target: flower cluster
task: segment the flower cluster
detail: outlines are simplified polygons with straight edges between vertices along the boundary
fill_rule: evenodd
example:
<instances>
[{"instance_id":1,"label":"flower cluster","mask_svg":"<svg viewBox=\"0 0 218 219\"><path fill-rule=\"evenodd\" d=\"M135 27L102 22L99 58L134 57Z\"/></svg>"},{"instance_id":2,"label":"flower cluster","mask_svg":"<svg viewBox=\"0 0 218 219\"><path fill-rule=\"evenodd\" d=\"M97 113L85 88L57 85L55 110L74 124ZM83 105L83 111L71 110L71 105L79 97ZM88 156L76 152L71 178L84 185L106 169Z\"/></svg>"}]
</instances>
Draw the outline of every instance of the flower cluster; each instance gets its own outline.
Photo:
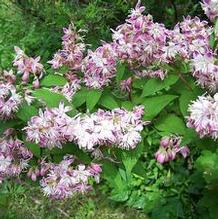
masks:
<instances>
[{"instance_id":1,"label":"flower cluster","mask_svg":"<svg viewBox=\"0 0 218 219\"><path fill-rule=\"evenodd\" d=\"M116 72L116 62L126 62L133 73L140 77L156 77L163 80L167 74L167 70L162 68L165 64L175 61L176 57L180 56L186 61L190 61L195 64L198 60L199 56L207 56L208 53L212 53L209 43L210 35L212 32L212 28L208 26L208 22L202 21L197 17L192 18L188 16L181 22L176 25L173 30L168 30L163 24L155 23L151 15L143 15L144 7L140 5L139 1L126 20L126 22L120 25L114 30L112 30L112 42L108 43L104 43L94 51L89 50L87 56L83 58L85 47L82 37L77 34L74 26L70 25L68 29L64 28L63 45L63 49L56 53L53 60L49 62L57 69L63 65L69 66L71 70L81 70L85 77L80 81L90 88L100 89L108 85L115 76ZM216 81L214 72L209 72L209 77L205 78L204 72L194 70L193 76L197 78L199 85L212 87ZM208 5L217 4L216 1L206 1L201 6ZM67 85L67 90L75 90Z\"/></svg>"},{"instance_id":2,"label":"flower cluster","mask_svg":"<svg viewBox=\"0 0 218 219\"><path fill-rule=\"evenodd\" d=\"M116 72L116 62L118 61L125 62L129 64L130 68L136 72L140 70L140 68L145 67L149 65L157 65L161 61L166 62L162 57L164 54L163 48L164 49L166 44L168 33L169 31L165 28L163 24L154 23L151 15L145 16L142 13L145 8L140 6L139 2L135 8L131 13L129 17L124 24L119 26L114 30L112 35L113 41L110 43L104 43L101 47L97 48L94 52L89 51L87 56L83 61L82 70L84 73L84 81L86 86L99 89L110 83ZM152 71L146 71L146 73L140 75L141 77L145 75L149 77L160 77L162 78L166 75L159 71L154 72Z\"/></svg>"},{"instance_id":3,"label":"flower cluster","mask_svg":"<svg viewBox=\"0 0 218 219\"><path fill-rule=\"evenodd\" d=\"M32 158L32 154L23 144L20 140L15 137L11 136L13 131L12 129L8 130L4 133L5 135L0 140L0 181L2 181L5 177L16 176L20 174L28 165L28 161Z\"/></svg>"},{"instance_id":4,"label":"flower cluster","mask_svg":"<svg viewBox=\"0 0 218 219\"><path fill-rule=\"evenodd\" d=\"M8 84L0 83L0 119L6 120L11 118L13 117L15 112L17 112L20 105L22 101L21 102L21 97L18 93L17 95L16 89L14 86L14 85L7 83Z\"/></svg>"},{"instance_id":5,"label":"flower cluster","mask_svg":"<svg viewBox=\"0 0 218 219\"><path fill-rule=\"evenodd\" d=\"M196 131L200 136L200 137L209 136L213 138L213 139L217 139L218 137L218 94L215 94L214 97L208 96L199 96L197 100L192 102L192 103L189 107L188 112L189 110L190 114L188 118L187 126L190 128L194 128Z\"/></svg>"},{"instance_id":6,"label":"flower cluster","mask_svg":"<svg viewBox=\"0 0 218 219\"><path fill-rule=\"evenodd\" d=\"M156 70L149 70L145 69L147 70L138 71L137 70L136 75L141 77L156 78L161 78L159 79L164 80L165 76L166 78L167 71L161 70L162 69Z\"/></svg>"},{"instance_id":7,"label":"flower cluster","mask_svg":"<svg viewBox=\"0 0 218 219\"><path fill-rule=\"evenodd\" d=\"M47 63L49 63L53 65L51 66L55 69L59 68L64 65L69 67L72 70L79 70L81 66L81 64L83 57L83 53L85 49L85 45L83 42L83 37L81 37L78 33L82 31L80 29L77 34L76 29L72 23L68 28L63 28L64 34L62 38L62 46L63 48L56 53L55 54L52 60Z\"/></svg>"},{"instance_id":8,"label":"flower cluster","mask_svg":"<svg viewBox=\"0 0 218 219\"><path fill-rule=\"evenodd\" d=\"M40 145L40 147L47 147L50 149L54 147L58 147L61 148L62 144L68 140L68 136L66 136L68 123L71 123L72 119L65 113L68 112L72 109L69 107L64 107L63 103L59 104L59 108L55 108L51 109L47 108L43 111L39 109L39 116L33 116L28 123L28 126L24 128L27 134L27 140L30 141L34 142Z\"/></svg>"},{"instance_id":9,"label":"flower cluster","mask_svg":"<svg viewBox=\"0 0 218 219\"><path fill-rule=\"evenodd\" d=\"M42 177L46 175L52 166L53 164L49 162L46 162L45 158L42 159L38 161L38 165L34 167L31 167L28 172L27 175L32 181L36 181L38 177Z\"/></svg>"},{"instance_id":10,"label":"flower cluster","mask_svg":"<svg viewBox=\"0 0 218 219\"><path fill-rule=\"evenodd\" d=\"M43 65L39 63L40 59L40 57L36 57L35 59L31 57L28 57L20 48L16 47L15 48L16 56L13 62L13 65L17 67L18 71L18 73L22 75L22 80L24 83L28 83L30 78L31 74L33 75L33 87L37 88L40 86L39 79L41 79L43 75L44 70Z\"/></svg>"},{"instance_id":11,"label":"flower cluster","mask_svg":"<svg viewBox=\"0 0 218 219\"><path fill-rule=\"evenodd\" d=\"M203 2L201 4L204 11L207 16L211 21L215 21L215 20L218 16L218 0L203 0Z\"/></svg>"},{"instance_id":12,"label":"flower cluster","mask_svg":"<svg viewBox=\"0 0 218 219\"><path fill-rule=\"evenodd\" d=\"M116 30L113 30L113 41L115 42L116 52L119 59L127 61L132 67L136 68L139 66L146 66L160 59L163 53L162 49L165 45L168 34L168 31L163 24L154 23L151 15L144 16L142 13L145 9L145 7L141 7L139 1L135 9L132 10L131 13L125 23L117 27Z\"/></svg>"},{"instance_id":13,"label":"flower cluster","mask_svg":"<svg viewBox=\"0 0 218 219\"><path fill-rule=\"evenodd\" d=\"M90 51L88 51L88 55L84 58L82 66L82 71L84 74L84 80L85 84L87 87L96 88L98 89L104 87L102 86L108 85L111 80L115 75L116 71L116 61L115 52L113 44L104 43L100 48L99 46L93 53L90 49Z\"/></svg>"},{"instance_id":14,"label":"flower cluster","mask_svg":"<svg viewBox=\"0 0 218 219\"><path fill-rule=\"evenodd\" d=\"M156 153L155 152L155 157L158 162L162 164L173 160L176 158L177 153L180 153L185 159L189 154L189 150L188 146L182 146L181 148L181 144L182 138L177 136L166 136L168 137L163 137L160 142L160 147Z\"/></svg>"},{"instance_id":15,"label":"flower cluster","mask_svg":"<svg viewBox=\"0 0 218 219\"><path fill-rule=\"evenodd\" d=\"M132 112L130 112L124 109L115 109L111 111L105 111L100 109L95 113L88 115L81 115L79 114L73 118L69 117L66 113L70 110L69 107L65 107L61 103L59 108L47 109L43 112L40 109L39 116L35 116L28 122L28 126L24 128L27 134L27 140L37 143L42 147L49 147L47 148L59 147L67 141L73 141L77 143L79 147L88 150L94 150L94 147L98 145L116 145L124 149L133 149L141 141L141 137L140 133L143 129L144 122L141 119L144 112L143 107L139 106L134 108Z\"/></svg>"},{"instance_id":16,"label":"flower cluster","mask_svg":"<svg viewBox=\"0 0 218 219\"><path fill-rule=\"evenodd\" d=\"M177 55L179 55L185 59L188 59L193 58L194 55L199 54L205 54L209 49L209 41L210 35L212 32L212 28L208 27L208 23L205 21L200 21L199 17L194 17L193 19L189 16L185 18L184 19L184 20L176 25L172 31L170 31L168 45L164 48L166 55L165 55L169 60L173 60L176 56Z\"/></svg>"},{"instance_id":17,"label":"flower cluster","mask_svg":"<svg viewBox=\"0 0 218 219\"><path fill-rule=\"evenodd\" d=\"M215 64L216 59L212 53L208 52L203 55L196 55L192 61L193 73L193 75L196 79L197 77L197 83L201 85L202 87L206 87L210 89L211 91L215 91L217 89L218 85L218 65Z\"/></svg>"},{"instance_id":18,"label":"flower cluster","mask_svg":"<svg viewBox=\"0 0 218 219\"><path fill-rule=\"evenodd\" d=\"M141 121L144 110L142 106L138 106L133 109L133 111L128 111L124 109L120 109L118 108L111 111L105 111L100 109L95 113L88 115L77 117L72 126L72 130L73 136L72 136L80 148L90 150L94 150L94 147L98 145L115 145L121 148L126 149L134 149L141 140L141 136L140 133L143 129L143 125L147 123Z\"/></svg>"},{"instance_id":19,"label":"flower cluster","mask_svg":"<svg viewBox=\"0 0 218 219\"><path fill-rule=\"evenodd\" d=\"M3 81L5 83L14 84L16 80L16 76L14 74L12 69L8 71L4 70L3 73L2 78L1 76L1 81Z\"/></svg>"},{"instance_id":20,"label":"flower cluster","mask_svg":"<svg viewBox=\"0 0 218 219\"><path fill-rule=\"evenodd\" d=\"M141 7L139 2L136 7L131 13L125 23L119 26L113 31L113 42L104 44L93 52L89 51L88 56L83 61L82 69L84 73L84 81L86 86L99 89L110 83L116 72L116 62L120 61L128 63L130 68L135 72L137 76L144 77L157 77L163 80L167 73L167 71L161 69L162 64L172 62L175 60L176 56L179 56L186 60L195 59L199 55L204 55L211 51L209 44L210 35L213 29L209 27L207 21L202 21L197 17L191 18L190 16L186 17L183 21L177 24L173 30L167 30L163 24L155 23L151 15L143 16L144 7ZM200 75L195 73L193 74L198 80L202 80ZM204 84L209 84L205 82Z\"/></svg>"},{"instance_id":21,"label":"flower cluster","mask_svg":"<svg viewBox=\"0 0 218 219\"><path fill-rule=\"evenodd\" d=\"M50 198L57 199L62 199L72 197L75 193L80 192L84 193L92 188L91 183L90 185L90 180L93 179L98 183L99 181L99 175L102 171L100 166L97 164L92 164L86 167L85 165L80 164L75 167L72 167L72 163L74 162L74 158L71 156L65 156L63 160L58 164L52 164L47 174L41 179L40 184L45 195L49 196Z\"/></svg>"}]
</instances>

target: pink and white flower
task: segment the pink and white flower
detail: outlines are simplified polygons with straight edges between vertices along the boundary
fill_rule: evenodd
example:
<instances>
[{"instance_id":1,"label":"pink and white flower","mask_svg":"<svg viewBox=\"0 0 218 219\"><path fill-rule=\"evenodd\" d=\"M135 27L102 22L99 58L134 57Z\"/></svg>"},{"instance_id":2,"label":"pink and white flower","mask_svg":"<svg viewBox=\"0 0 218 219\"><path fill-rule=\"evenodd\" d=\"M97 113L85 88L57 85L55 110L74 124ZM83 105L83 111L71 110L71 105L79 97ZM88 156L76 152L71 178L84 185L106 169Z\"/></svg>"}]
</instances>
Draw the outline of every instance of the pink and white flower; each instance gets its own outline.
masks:
<instances>
[{"instance_id":1,"label":"pink and white flower","mask_svg":"<svg viewBox=\"0 0 218 219\"><path fill-rule=\"evenodd\" d=\"M98 183L99 181L99 175L102 171L100 166L97 164L91 164L90 166L86 166L82 164L80 164L73 168L72 166L71 166L75 159L71 156L65 156L62 162L58 164L51 164L48 173L44 176L40 182L41 188L42 186L43 193L51 198L56 199L62 199L72 197L76 193L80 192L83 193L88 191L93 188L89 182L91 178Z\"/></svg>"},{"instance_id":2,"label":"pink and white flower","mask_svg":"<svg viewBox=\"0 0 218 219\"><path fill-rule=\"evenodd\" d=\"M83 32L80 29L77 33L75 27L72 23L68 28L64 28L63 30L64 34L62 38L62 46L63 48L56 53L55 54L52 60L47 63L51 64L54 69L58 69L64 65L69 67L72 71L80 70L83 57L83 53L85 50L85 45L83 41L83 37L79 35L79 32Z\"/></svg>"},{"instance_id":3,"label":"pink and white flower","mask_svg":"<svg viewBox=\"0 0 218 219\"><path fill-rule=\"evenodd\" d=\"M17 176L25 169L28 167L28 163L31 158L32 158L33 154L24 146L23 142L16 138L11 135L10 136L4 135L0 140L0 178L3 179L8 177Z\"/></svg>"},{"instance_id":4,"label":"pink and white flower","mask_svg":"<svg viewBox=\"0 0 218 219\"><path fill-rule=\"evenodd\" d=\"M218 0L203 0L201 4L202 7L204 11L207 16L211 21L215 21L215 20L218 16Z\"/></svg>"},{"instance_id":5,"label":"pink and white flower","mask_svg":"<svg viewBox=\"0 0 218 219\"><path fill-rule=\"evenodd\" d=\"M22 81L25 83L29 82L31 75L33 76L33 86L36 88L40 87L39 86L39 79L41 79L43 75L44 71L44 68L42 64L40 62L39 64L40 58L39 56L35 58L29 57L24 53L24 51L17 47L15 47L16 56L13 62L13 65L17 67L18 71L19 72L17 73L22 75Z\"/></svg>"},{"instance_id":6,"label":"pink and white flower","mask_svg":"<svg viewBox=\"0 0 218 219\"><path fill-rule=\"evenodd\" d=\"M27 136L27 140L30 141L34 142L38 144L42 147L47 147L50 149L54 147L58 147L61 148L62 144L63 143L67 140L64 132L65 128L70 121L71 123L71 118L65 113L71 110L69 107L63 107L65 106L61 103L58 108L48 109L48 108L44 111L40 110L39 112L39 116L35 116L31 118L32 119L28 122L28 126L23 129L26 131Z\"/></svg>"},{"instance_id":7,"label":"pink and white flower","mask_svg":"<svg viewBox=\"0 0 218 219\"><path fill-rule=\"evenodd\" d=\"M115 77L116 69L116 59L115 50L113 44L104 43L101 47L98 47L94 52L90 50L88 51L88 55L84 58L82 66L82 71L84 74L84 81L86 86L89 87L99 89L109 84L112 78Z\"/></svg>"},{"instance_id":8,"label":"pink and white flower","mask_svg":"<svg viewBox=\"0 0 218 219\"><path fill-rule=\"evenodd\" d=\"M21 96L16 92L16 88L11 84L6 84L0 83L0 119L2 119L6 120L11 118L14 117L14 113L16 113L17 112L22 101Z\"/></svg>"},{"instance_id":9,"label":"pink and white flower","mask_svg":"<svg viewBox=\"0 0 218 219\"><path fill-rule=\"evenodd\" d=\"M194 128L201 138L205 136L209 136L216 140L218 137L218 94L215 94L214 97L208 96L199 96L197 100L192 102L188 110L190 114L188 118L187 126L190 128Z\"/></svg>"},{"instance_id":10,"label":"pink and white flower","mask_svg":"<svg viewBox=\"0 0 218 219\"><path fill-rule=\"evenodd\" d=\"M158 162L162 164L173 160L175 159L177 154L180 153L185 159L189 154L190 152L188 146L181 146L182 137L171 135L173 136L166 136L162 138L160 142L160 146L158 150L155 154L155 158L157 161Z\"/></svg>"}]
</instances>

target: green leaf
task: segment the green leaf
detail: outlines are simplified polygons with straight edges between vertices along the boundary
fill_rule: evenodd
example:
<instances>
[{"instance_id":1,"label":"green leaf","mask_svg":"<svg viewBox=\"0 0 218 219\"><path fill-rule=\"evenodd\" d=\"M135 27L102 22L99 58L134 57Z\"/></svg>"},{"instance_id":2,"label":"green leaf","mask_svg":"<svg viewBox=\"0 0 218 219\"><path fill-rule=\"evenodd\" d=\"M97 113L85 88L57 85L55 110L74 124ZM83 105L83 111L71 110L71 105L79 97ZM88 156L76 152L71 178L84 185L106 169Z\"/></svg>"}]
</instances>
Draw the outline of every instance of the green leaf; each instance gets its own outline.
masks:
<instances>
[{"instance_id":1,"label":"green leaf","mask_svg":"<svg viewBox=\"0 0 218 219\"><path fill-rule=\"evenodd\" d=\"M169 76L162 81L162 80L154 78L153 79L149 79L145 85L144 85L142 93L142 97L146 97L151 95L157 92L158 91L159 91L170 86L171 85L175 84L177 82L178 78L178 76L174 75L169 75Z\"/></svg>"},{"instance_id":2,"label":"green leaf","mask_svg":"<svg viewBox=\"0 0 218 219\"><path fill-rule=\"evenodd\" d=\"M50 75L46 76L42 79L40 83L42 87L43 86L47 87L56 86L62 86L66 84L67 82L67 81L63 76L57 75Z\"/></svg>"},{"instance_id":3,"label":"green leaf","mask_svg":"<svg viewBox=\"0 0 218 219\"><path fill-rule=\"evenodd\" d=\"M22 122L15 120L9 120L7 121L1 121L0 130L0 134L6 130L6 129L15 127L15 126L20 124Z\"/></svg>"},{"instance_id":4,"label":"green leaf","mask_svg":"<svg viewBox=\"0 0 218 219\"><path fill-rule=\"evenodd\" d=\"M217 185L218 181L218 165L217 167L218 159L218 154L217 152L215 153L207 150L203 150L205 151L202 151L202 155L198 158L195 164L198 170L202 172L205 179L207 183Z\"/></svg>"},{"instance_id":5,"label":"green leaf","mask_svg":"<svg viewBox=\"0 0 218 219\"><path fill-rule=\"evenodd\" d=\"M163 96L159 96L147 98L144 100L142 104L145 106L145 114L144 119L151 119L158 115L161 111L165 107L176 98L178 97L174 95L161 95Z\"/></svg>"},{"instance_id":6,"label":"green leaf","mask_svg":"<svg viewBox=\"0 0 218 219\"><path fill-rule=\"evenodd\" d=\"M133 109L134 105L132 102L128 101L123 101L122 103L122 107L130 111Z\"/></svg>"},{"instance_id":7,"label":"green leaf","mask_svg":"<svg viewBox=\"0 0 218 219\"><path fill-rule=\"evenodd\" d=\"M95 106L98 102L102 94L102 91L100 90L88 90L86 97L86 104L88 110L89 108L90 112Z\"/></svg>"},{"instance_id":8,"label":"green leaf","mask_svg":"<svg viewBox=\"0 0 218 219\"><path fill-rule=\"evenodd\" d=\"M126 69L126 65L123 63L119 62L117 65L117 69L116 78L118 81L122 80Z\"/></svg>"},{"instance_id":9,"label":"green leaf","mask_svg":"<svg viewBox=\"0 0 218 219\"><path fill-rule=\"evenodd\" d=\"M183 115L186 116L187 116L188 112L187 114L188 107L192 100L194 100L196 98L196 94L195 96L194 93L186 91L187 92L185 92L181 95L179 99L179 103L180 109Z\"/></svg>"},{"instance_id":10,"label":"green leaf","mask_svg":"<svg viewBox=\"0 0 218 219\"><path fill-rule=\"evenodd\" d=\"M40 158L41 154L40 150L40 146L38 144L32 143L25 141L24 140L24 145L33 153L35 157Z\"/></svg>"},{"instance_id":11,"label":"green leaf","mask_svg":"<svg viewBox=\"0 0 218 219\"><path fill-rule=\"evenodd\" d=\"M127 174L127 176L129 176L132 170L136 164L138 160L143 152L144 145L142 144L144 143L140 143L136 148L130 151L122 151L122 156L121 154L122 161L126 170Z\"/></svg>"},{"instance_id":12,"label":"green leaf","mask_svg":"<svg viewBox=\"0 0 218 219\"><path fill-rule=\"evenodd\" d=\"M68 72L70 70L69 67L68 67L64 65L58 69L58 72L62 74L64 74Z\"/></svg>"},{"instance_id":13,"label":"green leaf","mask_svg":"<svg viewBox=\"0 0 218 219\"><path fill-rule=\"evenodd\" d=\"M110 196L110 199L114 201L121 202L127 201L129 196L130 191L121 191L123 192L117 191L113 191L114 195Z\"/></svg>"},{"instance_id":14,"label":"green leaf","mask_svg":"<svg viewBox=\"0 0 218 219\"><path fill-rule=\"evenodd\" d=\"M132 85L133 88L142 89L143 89L144 85L147 83L148 79L142 78L138 79L134 79Z\"/></svg>"},{"instance_id":15,"label":"green leaf","mask_svg":"<svg viewBox=\"0 0 218 219\"><path fill-rule=\"evenodd\" d=\"M74 155L79 159L83 161L83 163L87 163L87 164L91 162L91 160L87 153L86 153L82 150L78 148L78 146L72 143L67 143L63 145L62 148L54 148L49 152L54 155L58 155L63 158L64 155L70 154Z\"/></svg>"},{"instance_id":16,"label":"green leaf","mask_svg":"<svg viewBox=\"0 0 218 219\"><path fill-rule=\"evenodd\" d=\"M123 184L123 181L119 173L118 168L115 166L116 165L108 161L104 161L103 163L102 170L103 168L102 174L103 178L104 178L110 183L111 187L112 187L119 191L123 190L126 186L127 185Z\"/></svg>"},{"instance_id":17,"label":"green leaf","mask_svg":"<svg viewBox=\"0 0 218 219\"><path fill-rule=\"evenodd\" d=\"M218 20L217 18L215 24L214 28L214 32L217 37L218 33Z\"/></svg>"},{"instance_id":18,"label":"green leaf","mask_svg":"<svg viewBox=\"0 0 218 219\"><path fill-rule=\"evenodd\" d=\"M101 97L99 103L100 105L106 108L111 110L115 108L118 108L119 106L115 99L113 95L107 92L104 92Z\"/></svg>"},{"instance_id":19,"label":"green leaf","mask_svg":"<svg viewBox=\"0 0 218 219\"><path fill-rule=\"evenodd\" d=\"M198 91L198 93L189 91L184 91L181 95L179 99L179 106L182 113L184 117L188 115L188 112L187 112L189 104L191 104L191 101L196 99L200 94Z\"/></svg>"},{"instance_id":20,"label":"green leaf","mask_svg":"<svg viewBox=\"0 0 218 219\"><path fill-rule=\"evenodd\" d=\"M188 73L189 73L191 69L190 70L190 65L189 64L185 62L181 62L181 66L180 69L181 73L187 74Z\"/></svg>"},{"instance_id":21,"label":"green leaf","mask_svg":"<svg viewBox=\"0 0 218 219\"><path fill-rule=\"evenodd\" d=\"M27 121L33 116L37 115L38 113L38 109L32 105L28 105L27 103L23 103L16 115L17 117L26 122Z\"/></svg>"},{"instance_id":22,"label":"green leaf","mask_svg":"<svg viewBox=\"0 0 218 219\"><path fill-rule=\"evenodd\" d=\"M213 188L215 189L205 189L203 192L203 196L198 203L198 206L200 210L204 210L205 208L209 211L204 212L200 212L201 218L204 219L216 219L218 214L217 202L218 190L217 188ZM202 214L203 213L203 216Z\"/></svg>"},{"instance_id":23,"label":"green leaf","mask_svg":"<svg viewBox=\"0 0 218 219\"><path fill-rule=\"evenodd\" d=\"M211 48L215 48L216 40L215 34L213 33L210 35L209 44Z\"/></svg>"},{"instance_id":24,"label":"green leaf","mask_svg":"<svg viewBox=\"0 0 218 219\"><path fill-rule=\"evenodd\" d=\"M186 133L186 127L182 119L173 114L169 114L169 115L163 117L155 124L155 128L166 133L171 134L176 134L185 135Z\"/></svg>"},{"instance_id":25,"label":"green leaf","mask_svg":"<svg viewBox=\"0 0 218 219\"><path fill-rule=\"evenodd\" d=\"M75 108L79 107L86 102L86 98L88 91L86 88L83 88L77 92L73 97L72 103L75 107Z\"/></svg>"},{"instance_id":26,"label":"green leaf","mask_svg":"<svg viewBox=\"0 0 218 219\"><path fill-rule=\"evenodd\" d=\"M58 107L60 103L60 102L64 102L65 105L70 105L66 98L62 95L51 91L48 89L40 88L42 89L38 89L33 92L33 96L34 96L42 100L46 103L48 107Z\"/></svg>"}]
</instances>

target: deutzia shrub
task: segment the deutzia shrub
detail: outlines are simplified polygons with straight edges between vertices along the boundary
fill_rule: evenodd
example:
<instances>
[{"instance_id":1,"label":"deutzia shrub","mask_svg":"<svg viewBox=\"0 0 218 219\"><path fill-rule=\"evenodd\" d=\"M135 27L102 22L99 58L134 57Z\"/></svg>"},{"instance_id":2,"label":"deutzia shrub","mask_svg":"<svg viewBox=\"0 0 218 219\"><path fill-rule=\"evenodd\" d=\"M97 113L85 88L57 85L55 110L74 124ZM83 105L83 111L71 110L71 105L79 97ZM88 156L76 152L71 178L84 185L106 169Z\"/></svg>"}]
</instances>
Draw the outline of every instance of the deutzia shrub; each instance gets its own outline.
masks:
<instances>
[{"instance_id":1,"label":"deutzia shrub","mask_svg":"<svg viewBox=\"0 0 218 219\"><path fill-rule=\"evenodd\" d=\"M218 21L217 0L208 1L204 0L201 4L206 14L214 24L196 17L187 16L172 29L167 29L164 24L156 23L151 15L143 15L145 8L138 2L123 24L112 30L112 42L103 42L94 50L84 43L85 31L79 30L72 24L63 29L62 48L56 52L51 60L43 66L40 62L40 57L30 57L21 49L16 47L12 70L3 72L1 76L0 89L0 117L2 124L0 129L2 136L0 143L0 179L17 176L24 181L26 175L33 181L38 181L44 194L53 199L63 199L72 197L77 192L83 193L88 191L103 178L111 198L116 201L125 202L130 206L142 209L156 219L161 217L161 207L157 211L156 206L166 204L171 210L172 218L178 218L173 208L169 207L173 196L184 207L195 208L191 188L199 188L196 181L191 181L193 172L204 177L205 169L215 177L209 180L205 177L200 191L208 188L218 181L216 169L208 166L208 154L213 153L213 163L217 159L216 147L218 132L218 99L217 95L218 73L217 45ZM185 186L180 186L180 178ZM208 207L202 200L203 206Z\"/></svg>"}]
</instances>

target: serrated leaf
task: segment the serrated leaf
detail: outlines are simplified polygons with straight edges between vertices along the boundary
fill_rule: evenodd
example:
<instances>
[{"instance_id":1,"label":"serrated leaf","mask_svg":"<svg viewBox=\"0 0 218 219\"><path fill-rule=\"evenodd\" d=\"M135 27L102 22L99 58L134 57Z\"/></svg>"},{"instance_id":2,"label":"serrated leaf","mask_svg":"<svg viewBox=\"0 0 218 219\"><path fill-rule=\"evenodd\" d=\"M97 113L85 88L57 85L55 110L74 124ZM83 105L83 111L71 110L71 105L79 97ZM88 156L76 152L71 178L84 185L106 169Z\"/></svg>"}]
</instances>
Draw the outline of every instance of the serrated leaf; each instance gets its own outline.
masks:
<instances>
[{"instance_id":1,"label":"serrated leaf","mask_svg":"<svg viewBox=\"0 0 218 219\"><path fill-rule=\"evenodd\" d=\"M127 185L123 183L123 181L119 172L118 169L115 164L108 161L104 161L103 164L102 169L103 169L102 173L102 177L108 181L110 183L111 187L115 189L116 190L121 191L126 189Z\"/></svg>"},{"instance_id":2,"label":"serrated leaf","mask_svg":"<svg viewBox=\"0 0 218 219\"><path fill-rule=\"evenodd\" d=\"M168 114L170 115L165 116L158 121L155 125L155 128L166 133L171 134L176 134L185 135L186 133L186 128L185 124L182 119L177 116L173 114Z\"/></svg>"},{"instance_id":3,"label":"serrated leaf","mask_svg":"<svg viewBox=\"0 0 218 219\"><path fill-rule=\"evenodd\" d=\"M179 104L180 110L182 113L184 117L188 115L188 112L187 112L189 104L191 104L191 101L196 99L197 98L199 94L195 93L196 92L184 91L181 95L179 99Z\"/></svg>"},{"instance_id":4,"label":"serrated leaf","mask_svg":"<svg viewBox=\"0 0 218 219\"><path fill-rule=\"evenodd\" d=\"M134 105L132 102L128 101L123 101L122 103L122 107L130 111L133 109Z\"/></svg>"},{"instance_id":5,"label":"serrated leaf","mask_svg":"<svg viewBox=\"0 0 218 219\"><path fill-rule=\"evenodd\" d=\"M86 102L86 98L88 91L88 90L84 88L80 90L73 96L72 104L76 107L75 108L79 107Z\"/></svg>"},{"instance_id":6,"label":"serrated leaf","mask_svg":"<svg viewBox=\"0 0 218 219\"><path fill-rule=\"evenodd\" d=\"M62 86L66 84L67 82L67 81L63 76L57 75L49 75L47 76L46 76L41 80L40 85L43 86L47 87L56 86Z\"/></svg>"},{"instance_id":7,"label":"serrated leaf","mask_svg":"<svg viewBox=\"0 0 218 219\"><path fill-rule=\"evenodd\" d=\"M146 84L144 85L142 93L142 97L146 97L151 95L157 92L158 91L159 91L170 86L171 85L175 84L177 82L178 78L178 76L174 75L170 75L166 77L163 81L159 79L153 78L148 80Z\"/></svg>"},{"instance_id":8,"label":"serrated leaf","mask_svg":"<svg viewBox=\"0 0 218 219\"><path fill-rule=\"evenodd\" d=\"M214 28L214 32L217 37L218 33L218 20L217 18L215 24Z\"/></svg>"},{"instance_id":9,"label":"serrated leaf","mask_svg":"<svg viewBox=\"0 0 218 219\"><path fill-rule=\"evenodd\" d=\"M90 112L95 106L98 102L102 94L102 91L100 90L88 90L87 92L86 99L86 104L88 110L89 108Z\"/></svg>"},{"instance_id":10,"label":"serrated leaf","mask_svg":"<svg viewBox=\"0 0 218 219\"><path fill-rule=\"evenodd\" d=\"M185 92L181 95L179 99L179 103L180 109L183 115L186 116L187 116L188 112L187 114L188 107L191 102L191 100L194 100L196 96L194 94L187 91L188 92Z\"/></svg>"},{"instance_id":11,"label":"serrated leaf","mask_svg":"<svg viewBox=\"0 0 218 219\"><path fill-rule=\"evenodd\" d=\"M145 112L144 119L151 119L158 115L161 111L162 110L171 102L178 97L174 95L161 95L163 96L159 96L147 98L144 100L142 104L145 106Z\"/></svg>"},{"instance_id":12,"label":"serrated leaf","mask_svg":"<svg viewBox=\"0 0 218 219\"><path fill-rule=\"evenodd\" d=\"M24 141L24 145L33 153L35 157L40 158L41 154L40 150L40 146L37 144L29 142Z\"/></svg>"},{"instance_id":13,"label":"serrated leaf","mask_svg":"<svg viewBox=\"0 0 218 219\"><path fill-rule=\"evenodd\" d=\"M143 89L144 85L147 83L148 79L141 78L139 79L134 79L132 85L133 88Z\"/></svg>"},{"instance_id":14,"label":"serrated leaf","mask_svg":"<svg viewBox=\"0 0 218 219\"><path fill-rule=\"evenodd\" d=\"M106 108L111 110L115 108L118 108L119 106L115 99L113 95L107 92L103 93L100 99L99 104Z\"/></svg>"},{"instance_id":15,"label":"serrated leaf","mask_svg":"<svg viewBox=\"0 0 218 219\"><path fill-rule=\"evenodd\" d=\"M122 80L126 69L126 65L123 63L119 62L117 65L116 69L117 69L116 75L116 79L119 81Z\"/></svg>"},{"instance_id":16,"label":"serrated leaf","mask_svg":"<svg viewBox=\"0 0 218 219\"><path fill-rule=\"evenodd\" d=\"M143 151L144 146L143 143L140 143L136 148L130 151L122 151L121 157L128 176L129 176L132 170L136 164L141 155Z\"/></svg>"},{"instance_id":17,"label":"serrated leaf","mask_svg":"<svg viewBox=\"0 0 218 219\"><path fill-rule=\"evenodd\" d=\"M32 105L28 105L27 103L23 103L19 110L18 111L16 115L17 117L26 122L27 121L33 116L37 115L38 113L38 109Z\"/></svg>"},{"instance_id":18,"label":"serrated leaf","mask_svg":"<svg viewBox=\"0 0 218 219\"><path fill-rule=\"evenodd\" d=\"M214 33L213 33L210 35L209 44L211 48L215 48L216 38Z\"/></svg>"},{"instance_id":19,"label":"serrated leaf","mask_svg":"<svg viewBox=\"0 0 218 219\"><path fill-rule=\"evenodd\" d=\"M48 107L55 107L59 106L60 102L64 102L65 105L70 105L66 98L62 95L51 91L48 89L40 88L42 89L38 89L34 91L33 92L33 96L34 96L42 100L46 103Z\"/></svg>"}]
</instances>

